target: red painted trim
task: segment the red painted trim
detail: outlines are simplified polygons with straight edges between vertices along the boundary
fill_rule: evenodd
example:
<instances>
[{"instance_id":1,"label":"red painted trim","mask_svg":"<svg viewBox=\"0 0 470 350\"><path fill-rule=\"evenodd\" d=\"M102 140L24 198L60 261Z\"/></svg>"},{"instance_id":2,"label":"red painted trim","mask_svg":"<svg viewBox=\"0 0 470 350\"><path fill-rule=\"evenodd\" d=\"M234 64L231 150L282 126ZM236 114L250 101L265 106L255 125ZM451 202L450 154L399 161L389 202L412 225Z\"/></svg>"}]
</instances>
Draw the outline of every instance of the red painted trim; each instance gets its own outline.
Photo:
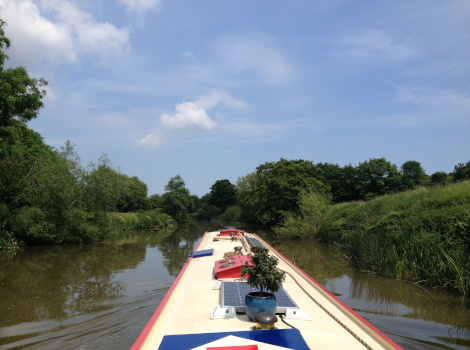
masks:
<instances>
[{"instance_id":1,"label":"red painted trim","mask_svg":"<svg viewBox=\"0 0 470 350\"><path fill-rule=\"evenodd\" d=\"M158 318L166 305L172 294L174 290L183 276L189 264L193 258L189 257L187 261L163 299L157 309L152 316L139 336L133 345L131 350L136 350L140 349ZM206 231L197 245L194 249L195 251L199 247L207 233Z\"/></svg>"},{"instance_id":2,"label":"red painted trim","mask_svg":"<svg viewBox=\"0 0 470 350\"><path fill-rule=\"evenodd\" d=\"M378 335L388 343L398 350L405 350L384 334L347 305L339 299L329 291L322 285L310 276L299 267L297 265L293 265L304 275L309 279L316 285L331 297L337 301L340 305L346 309L356 317ZM282 254L263 239L256 234L255 235L261 240L267 244L271 249L288 261L291 261Z\"/></svg>"}]
</instances>

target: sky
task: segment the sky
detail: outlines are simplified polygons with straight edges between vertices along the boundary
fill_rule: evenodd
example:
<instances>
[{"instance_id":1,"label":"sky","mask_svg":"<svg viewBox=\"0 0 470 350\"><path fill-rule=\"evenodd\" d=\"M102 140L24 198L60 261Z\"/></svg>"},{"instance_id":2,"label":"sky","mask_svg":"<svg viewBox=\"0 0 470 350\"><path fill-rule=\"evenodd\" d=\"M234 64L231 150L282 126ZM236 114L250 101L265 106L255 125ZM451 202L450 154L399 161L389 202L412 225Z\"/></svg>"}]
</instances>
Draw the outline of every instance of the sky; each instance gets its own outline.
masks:
<instances>
[{"instance_id":1,"label":"sky","mask_svg":"<svg viewBox=\"0 0 470 350\"><path fill-rule=\"evenodd\" d=\"M347 0L313 1L231 0L0 0L0 18L7 22L6 35L11 41L7 66L25 66L32 77L45 79L49 82L40 115L27 125L42 135L46 143L59 150L68 139L74 144L84 166L106 154L115 168L129 176L136 176L148 185L148 194L163 194L165 186L172 177L180 174L191 193L200 197L208 193L217 180L227 179L233 184L266 162L295 159L354 166L371 159L384 157L399 168L405 161L418 160L428 175L437 171L452 172L456 164L470 162L470 2L466 0L385 0L381 1Z\"/></svg>"}]
</instances>

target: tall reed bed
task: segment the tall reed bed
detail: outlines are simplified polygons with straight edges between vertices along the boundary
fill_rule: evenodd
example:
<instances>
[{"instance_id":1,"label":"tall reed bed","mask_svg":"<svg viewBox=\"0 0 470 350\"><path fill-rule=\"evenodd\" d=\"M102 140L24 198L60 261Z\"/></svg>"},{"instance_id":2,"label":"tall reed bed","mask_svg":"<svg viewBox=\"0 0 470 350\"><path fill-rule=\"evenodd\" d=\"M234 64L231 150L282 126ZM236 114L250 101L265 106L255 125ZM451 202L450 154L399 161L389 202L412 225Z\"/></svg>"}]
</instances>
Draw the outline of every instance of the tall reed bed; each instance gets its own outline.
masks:
<instances>
[{"instance_id":1,"label":"tall reed bed","mask_svg":"<svg viewBox=\"0 0 470 350\"><path fill-rule=\"evenodd\" d=\"M327 243L338 242L346 249L355 265L361 268L374 271L384 275L456 290L463 294L470 294L470 180L443 187L423 188L412 191L382 196L368 202L359 202L345 203L333 206L316 235L319 240Z\"/></svg>"}]
</instances>

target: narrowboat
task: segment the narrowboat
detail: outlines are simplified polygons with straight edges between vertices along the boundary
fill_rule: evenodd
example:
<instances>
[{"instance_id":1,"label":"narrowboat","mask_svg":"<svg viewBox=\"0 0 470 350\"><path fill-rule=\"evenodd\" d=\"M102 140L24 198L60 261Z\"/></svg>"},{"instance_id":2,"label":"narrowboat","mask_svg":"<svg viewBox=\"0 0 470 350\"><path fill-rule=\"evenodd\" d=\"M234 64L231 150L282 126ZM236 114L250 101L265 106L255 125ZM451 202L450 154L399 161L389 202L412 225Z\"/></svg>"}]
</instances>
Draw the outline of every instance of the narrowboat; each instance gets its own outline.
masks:
<instances>
[{"instance_id":1,"label":"narrowboat","mask_svg":"<svg viewBox=\"0 0 470 350\"><path fill-rule=\"evenodd\" d=\"M275 350L288 349L295 350L318 349L403 349L337 298L311 277L257 235L236 229L225 229L204 234L162 301L134 344L131 350L144 349L175 350ZM275 313L263 318L258 316L251 322L246 314L244 300L247 293L253 290L240 275L242 266L246 263L250 263L249 253L252 248L258 246L267 248L270 254L279 259L278 267L286 276L281 288L275 293L277 302Z\"/></svg>"}]
</instances>

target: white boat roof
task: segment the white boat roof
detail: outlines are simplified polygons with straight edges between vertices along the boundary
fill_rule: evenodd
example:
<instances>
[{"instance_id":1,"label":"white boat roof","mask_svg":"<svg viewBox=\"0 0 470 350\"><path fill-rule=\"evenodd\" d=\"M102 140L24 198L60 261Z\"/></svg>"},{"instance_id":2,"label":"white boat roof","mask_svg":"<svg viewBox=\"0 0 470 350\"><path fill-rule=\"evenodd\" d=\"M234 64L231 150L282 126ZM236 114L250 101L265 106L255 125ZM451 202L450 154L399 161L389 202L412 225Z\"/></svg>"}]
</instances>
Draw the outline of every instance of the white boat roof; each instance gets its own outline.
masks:
<instances>
[{"instance_id":1,"label":"white boat roof","mask_svg":"<svg viewBox=\"0 0 470 350\"><path fill-rule=\"evenodd\" d=\"M234 246L243 246L242 254L249 254L249 245L245 237L242 242L219 237L219 231L205 233L195 251L195 257L191 256L132 349L159 349L165 336L169 339L176 339L175 335L192 335L192 339L198 339L204 334L212 334L201 344L187 344L187 349L207 349L211 347L221 349L225 346L237 346L241 349L255 349L255 345L260 349L287 349L278 345L245 338L254 332L264 337L274 330L250 330L256 324L249 321L248 317L237 309L224 308L221 302L220 283L214 278L214 268L216 261L223 259L224 253L234 251ZM256 235L247 234L245 236L254 238L269 250L271 254L279 259L278 268L286 272L286 277L283 288L298 308L295 315L290 311L291 318L284 318L288 323L298 329L309 349L403 349L370 324L273 248ZM279 320L275 325L282 334L291 334L289 326ZM228 317L222 318L210 318L218 315L217 310ZM237 278L223 280L234 282ZM203 253L198 258L196 252ZM305 319L296 319L303 315Z\"/></svg>"}]
</instances>

